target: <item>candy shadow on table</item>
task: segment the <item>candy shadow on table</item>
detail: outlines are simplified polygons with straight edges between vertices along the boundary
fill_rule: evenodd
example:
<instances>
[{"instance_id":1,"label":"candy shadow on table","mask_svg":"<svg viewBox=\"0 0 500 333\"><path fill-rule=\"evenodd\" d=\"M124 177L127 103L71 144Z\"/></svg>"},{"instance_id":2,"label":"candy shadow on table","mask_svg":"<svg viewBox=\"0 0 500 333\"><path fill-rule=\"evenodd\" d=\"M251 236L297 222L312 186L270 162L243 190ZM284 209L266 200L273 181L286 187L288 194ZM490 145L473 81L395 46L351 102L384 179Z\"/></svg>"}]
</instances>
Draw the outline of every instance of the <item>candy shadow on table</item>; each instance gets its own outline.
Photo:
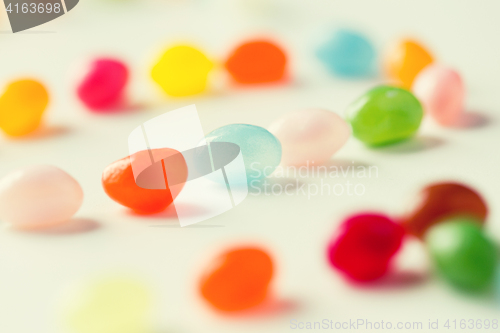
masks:
<instances>
[{"instance_id":1,"label":"candy shadow on table","mask_svg":"<svg viewBox=\"0 0 500 333\"><path fill-rule=\"evenodd\" d=\"M144 102L133 102L125 100L122 100L113 105L107 107L98 111L100 112L92 112L100 117L113 116L117 115L121 116L125 114L129 114L143 111L149 108L148 104Z\"/></svg>"},{"instance_id":2,"label":"candy shadow on table","mask_svg":"<svg viewBox=\"0 0 500 333\"><path fill-rule=\"evenodd\" d=\"M44 139L52 137L63 136L68 134L72 132L72 129L69 127L61 125L51 126L43 126L43 125L33 132L29 134L22 137L16 137L15 140L17 141L26 140L24 141Z\"/></svg>"},{"instance_id":3,"label":"candy shadow on table","mask_svg":"<svg viewBox=\"0 0 500 333\"><path fill-rule=\"evenodd\" d=\"M414 153L436 148L445 144L445 140L436 137L426 136L418 136L399 143L396 143L388 146L378 147L374 148L377 152L395 154Z\"/></svg>"},{"instance_id":4,"label":"candy shadow on table","mask_svg":"<svg viewBox=\"0 0 500 333\"><path fill-rule=\"evenodd\" d=\"M454 127L463 129L480 128L488 126L491 122L491 118L490 118L486 115L480 112L472 111L466 111L462 116Z\"/></svg>"},{"instance_id":5,"label":"candy shadow on table","mask_svg":"<svg viewBox=\"0 0 500 333\"><path fill-rule=\"evenodd\" d=\"M183 205L183 211L190 211L190 216L205 215L206 211L200 206L194 205L196 204L178 203L180 204L170 205L163 211L155 214L150 214L146 215L137 213L131 210L127 211L127 214L132 216L150 220L146 222L151 222L151 220L163 220L162 222L151 224L150 227L158 227L177 228L181 228L177 215L176 211L175 206ZM195 224L183 227L184 228L203 228L222 227L226 227L223 225L212 225ZM188 216L185 213L184 216Z\"/></svg>"},{"instance_id":6,"label":"candy shadow on table","mask_svg":"<svg viewBox=\"0 0 500 333\"><path fill-rule=\"evenodd\" d=\"M260 194L264 195L265 194L270 192L270 188L272 192L272 186L277 184L280 185L280 188L287 188L288 191L293 191L302 186L302 185L307 183L303 181L299 178L285 177L281 177L279 178L266 178L257 183L255 182L251 183L248 188L248 193L253 195L251 196L256 196ZM287 186L291 184L291 187Z\"/></svg>"},{"instance_id":7,"label":"candy shadow on table","mask_svg":"<svg viewBox=\"0 0 500 333\"><path fill-rule=\"evenodd\" d=\"M46 229L34 230L28 232L39 234L50 235L70 235L86 233L93 232L101 227L99 223L94 220L90 219L82 218L72 218L71 220L64 224L57 226L51 227Z\"/></svg>"},{"instance_id":8,"label":"candy shadow on table","mask_svg":"<svg viewBox=\"0 0 500 333\"><path fill-rule=\"evenodd\" d=\"M485 289L478 291L467 290L459 289L441 279L440 278L439 282L442 288L443 288L451 295L452 295L458 299L466 300L472 304L489 308L500 308L500 304L498 296L496 293L495 287L493 284Z\"/></svg>"},{"instance_id":9,"label":"candy shadow on table","mask_svg":"<svg viewBox=\"0 0 500 333\"><path fill-rule=\"evenodd\" d=\"M344 169L344 170L348 168L349 167L355 167L353 168L362 167L367 168L374 165L371 165L367 163L351 160L339 159L332 159L323 164L322 165L326 166L328 170L331 167L336 167L341 170ZM314 167L316 167L316 168L320 165Z\"/></svg>"},{"instance_id":10,"label":"candy shadow on table","mask_svg":"<svg viewBox=\"0 0 500 333\"><path fill-rule=\"evenodd\" d=\"M429 274L414 272L391 272L386 276L382 278L372 282L368 283L354 283L353 285L358 288L378 290L393 290L406 289L423 285L423 284L429 280Z\"/></svg>"},{"instance_id":11,"label":"candy shadow on table","mask_svg":"<svg viewBox=\"0 0 500 333\"><path fill-rule=\"evenodd\" d=\"M299 306L298 302L288 299L279 299L272 296L262 304L254 308L242 311L233 312L225 313L221 313L226 317L241 319L250 319L268 317L273 317L285 314L289 314L297 310Z\"/></svg>"}]
</instances>

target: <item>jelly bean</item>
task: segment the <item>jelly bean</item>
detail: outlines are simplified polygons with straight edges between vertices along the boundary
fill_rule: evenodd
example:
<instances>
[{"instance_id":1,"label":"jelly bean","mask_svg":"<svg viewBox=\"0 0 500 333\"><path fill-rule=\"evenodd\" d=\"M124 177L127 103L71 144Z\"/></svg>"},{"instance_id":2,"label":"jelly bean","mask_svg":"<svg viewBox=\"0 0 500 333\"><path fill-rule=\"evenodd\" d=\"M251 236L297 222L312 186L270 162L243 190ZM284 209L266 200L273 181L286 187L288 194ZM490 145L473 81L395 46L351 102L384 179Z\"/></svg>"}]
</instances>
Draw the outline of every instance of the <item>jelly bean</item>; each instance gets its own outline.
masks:
<instances>
[{"instance_id":1,"label":"jelly bean","mask_svg":"<svg viewBox=\"0 0 500 333\"><path fill-rule=\"evenodd\" d=\"M495 294L495 298L498 304L499 303L500 305L500 266L497 265L496 271L495 274L494 286Z\"/></svg>"},{"instance_id":2,"label":"jelly bean","mask_svg":"<svg viewBox=\"0 0 500 333\"><path fill-rule=\"evenodd\" d=\"M256 40L241 44L231 53L225 64L227 70L235 81L242 84L253 84L274 82L282 80L285 75L287 60L284 51L277 45L271 42L263 40Z\"/></svg>"},{"instance_id":3,"label":"jelly bean","mask_svg":"<svg viewBox=\"0 0 500 333\"><path fill-rule=\"evenodd\" d=\"M98 278L97 280L78 285L65 295L63 302L63 321L69 332L80 333L151 333L149 317L152 307L152 296L147 287L137 280L126 277L113 277Z\"/></svg>"},{"instance_id":4,"label":"jelly bean","mask_svg":"<svg viewBox=\"0 0 500 333\"><path fill-rule=\"evenodd\" d=\"M481 290L488 286L492 281L494 276L497 259L497 250L495 246L483 233L479 225L480 222L472 218L464 217L451 217L430 229L425 237L425 241L437 269L442 274L444 278L457 287L466 290Z\"/></svg>"},{"instance_id":5,"label":"jelly bean","mask_svg":"<svg viewBox=\"0 0 500 333\"><path fill-rule=\"evenodd\" d=\"M276 137L264 128L257 126L245 124L231 124L219 128L209 133L206 137L207 142L228 142L236 144L240 147L244 162L246 171L246 179L249 185L255 180L257 181L264 178L272 173L280 163L282 151L280 143Z\"/></svg>"},{"instance_id":6,"label":"jelly bean","mask_svg":"<svg viewBox=\"0 0 500 333\"><path fill-rule=\"evenodd\" d=\"M47 90L40 82L29 79L24 79L9 83L0 98L0 127L7 135L14 136L22 136L31 133L39 127L43 114L48 104L49 98Z\"/></svg>"},{"instance_id":7,"label":"jelly bean","mask_svg":"<svg viewBox=\"0 0 500 333\"><path fill-rule=\"evenodd\" d=\"M208 75L213 67L213 63L199 50L191 46L179 45L168 49L162 56L160 60L155 64L152 70L152 78L164 91L167 94L174 97L180 97L198 94L204 91L207 85Z\"/></svg>"},{"instance_id":8,"label":"jelly bean","mask_svg":"<svg viewBox=\"0 0 500 333\"><path fill-rule=\"evenodd\" d=\"M465 88L460 75L452 69L437 65L429 65L419 73L414 82L412 89L415 95L422 103L426 112L440 124L444 126L457 125L463 113L464 106Z\"/></svg>"},{"instance_id":9,"label":"jelly bean","mask_svg":"<svg viewBox=\"0 0 500 333\"><path fill-rule=\"evenodd\" d=\"M127 67L124 63L116 59L102 58L98 58L91 62L85 72L83 77L80 81L77 88L77 94L81 101L90 109L96 111L106 111L118 107L124 100L124 91L127 84L129 75Z\"/></svg>"},{"instance_id":10,"label":"jelly bean","mask_svg":"<svg viewBox=\"0 0 500 333\"><path fill-rule=\"evenodd\" d=\"M68 221L79 209L83 200L83 193L82 189L76 180L64 171L56 167L47 165L40 165L21 169L9 174L0 180L0 219L11 224L16 228L27 229L34 229L57 225Z\"/></svg>"},{"instance_id":11,"label":"jelly bean","mask_svg":"<svg viewBox=\"0 0 500 333\"><path fill-rule=\"evenodd\" d=\"M423 116L423 111L420 103L408 90L387 86L380 86L372 89L358 99L349 106L347 112L347 120L351 124L354 136L369 146L377 146L389 144L401 141L409 138L415 134L419 127Z\"/></svg>"},{"instance_id":12,"label":"jelly bean","mask_svg":"<svg viewBox=\"0 0 500 333\"><path fill-rule=\"evenodd\" d=\"M258 248L247 247L243 247L227 251L214 260L205 273L200 282L200 290L202 297L217 309L224 311L236 311L248 309L256 306L262 303L266 298L271 280L273 275L273 263L268 253Z\"/></svg>"},{"instance_id":13,"label":"jelly bean","mask_svg":"<svg viewBox=\"0 0 500 333\"><path fill-rule=\"evenodd\" d=\"M391 47L385 58L385 65L387 73L391 78L400 82L404 87L409 88L411 87L414 79L421 70L433 62L433 57L423 46L414 40L405 39L399 41Z\"/></svg>"},{"instance_id":14,"label":"jelly bean","mask_svg":"<svg viewBox=\"0 0 500 333\"><path fill-rule=\"evenodd\" d=\"M332 239L328 247L327 255L331 265L352 280L362 282L372 281L381 277L387 272L393 255L397 252L401 245L404 233L403 228L384 215L378 214L364 213L349 217L341 226L340 235Z\"/></svg>"},{"instance_id":15,"label":"jelly bean","mask_svg":"<svg viewBox=\"0 0 500 333\"><path fill-rule=\"evenodd\" d=\"M450 182L444 182L442 183L435 183L425 187L420 192L414 209L403 219L402 223L407 232L412 234L418 237L422 237L431 226L448 217L455 215L462 215L474 217L478 221L482 223L485 219L488 211L486 203L479 193L473 189L462 184Z\"/></svg>"},{"instance_id":16,"label":"jelly bean","mask_svg":"<svg viewBox=\"0 0 500 333\"><path fill-rule=\"evenodd\" d=\"M375 62L375 52L374 48L368 39L364 36L354 31L344 29L340 29L335 32L331 39L318 50L317 55L320 60L324 63L331 73L341 76L352 77L369 76L373 73Z\"/></svg>"},{"instance_id":17,"label":"jelly bean","mask_svg":"<svg viewBox=\"0 0 500 333\"><path fill-rule=\"evenodd\" d=\"M306 162L320 164L324 163L345 144L350 134L350 130L349 126L341 117L334 113L326 110L318 109L305 109L288 114L277 120L270 126L269 131L275 135L281 143L283 152L281 162L284 165L306 165Z\"/></svg>"},{"instance_id":18,"label":"jelly bean","mask_svg":"<svg viewBox=\"0 0 500 333\"><path fill-rule=\"evenodd\" d=\"M179 157L174 159L169 159L169 175L173 174L181 180L177 182L181 186L176 186L173 191L165 182L165 189L149 189L138 186L135 179L132 164L139 166L151 161L149 155L150 151L142 151L114 162L105 168L102 175L102 185L107 195L113 200L122 205L131 209L139 214L150 214L162 211L170 205L178 194L183 184L187 178L187 165L181 154L173 149L153 149L151 152L157 161L170 156Z\"/></svg>"}]
</instances>

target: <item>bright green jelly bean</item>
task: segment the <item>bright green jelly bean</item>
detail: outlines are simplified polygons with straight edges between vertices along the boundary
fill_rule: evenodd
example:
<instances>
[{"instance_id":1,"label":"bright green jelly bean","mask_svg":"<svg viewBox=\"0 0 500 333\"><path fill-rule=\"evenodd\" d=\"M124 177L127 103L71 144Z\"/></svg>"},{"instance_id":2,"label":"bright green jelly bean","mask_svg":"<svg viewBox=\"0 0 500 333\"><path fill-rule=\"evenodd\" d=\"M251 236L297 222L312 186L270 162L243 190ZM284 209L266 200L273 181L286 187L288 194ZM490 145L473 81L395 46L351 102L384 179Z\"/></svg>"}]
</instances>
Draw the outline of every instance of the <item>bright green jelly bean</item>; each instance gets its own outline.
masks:
<instances>
[{"instance_id":1,"label":"bright green jelly bean","mask_svg":"<svg viewBox=\"0 0 500 333\"><path fill-rule=\"evenodd\" d=\"M497 258L497 251L495 246L483 233L480 227L480 222L471 217L453 217L443 221L430 229L427 234L425 240L432 258L434 260L437 270L451 283L457 287L467 290L478 290L483 289L489 285L494 277Z\"/></svg>"},{"instance_id":2,"label":"bright green jelly bean","mask_svg":"<svg viewBox=\"0 0 500 333\"><path fill-rule=\"evenodd\" d=\"M423 110L421 104L412 93L404 89L388 86L380 86L370 90L355 101L348 107L347 114L347 119L351 124L354 136L366 144L372 146L379 146L397 142L409 138L415 134L419 127L423 116Z\"/></svg>"}]
</instances>

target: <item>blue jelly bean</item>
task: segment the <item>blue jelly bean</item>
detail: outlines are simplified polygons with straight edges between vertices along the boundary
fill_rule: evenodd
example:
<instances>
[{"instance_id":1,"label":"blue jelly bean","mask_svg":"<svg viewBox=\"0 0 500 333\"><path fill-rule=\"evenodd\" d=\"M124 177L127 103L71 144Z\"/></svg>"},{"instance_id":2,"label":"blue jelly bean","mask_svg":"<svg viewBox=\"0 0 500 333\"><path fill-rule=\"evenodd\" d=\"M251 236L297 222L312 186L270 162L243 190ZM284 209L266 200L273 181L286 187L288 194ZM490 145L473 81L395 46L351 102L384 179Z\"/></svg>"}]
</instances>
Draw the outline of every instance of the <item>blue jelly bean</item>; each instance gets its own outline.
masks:
<instances>
[{"instance_id":1,"label":"blue jelly bean","mask_svg":"<svg viewBox=\"0 0 500 333\"><path fill-rule=\"evenodd\" d=\"M281 160L282 151L280 142L276 137L264 128L257 126L245 124L231 124L219 128L206 135L206 142L228 142L236 144L240 147L246 170L246 179L249 185L253 181L260 180L271 174L279 164Z\"/></svg>"},{"instance_id":2,"label":"blue jelly bean","mask_svg":"<svg viewBox=\"0 0 500 333\"><path fill-rule=\"evenodd\" d=\"M373 46L367 38L360 34L354 31L344 29L340 29L335 32L331 39L321 46L317 52L317 56L326 66L332 74L347 77L356 77L369 76L373 74L375 65L375 51Z\"/></svg>"}]
</instances>

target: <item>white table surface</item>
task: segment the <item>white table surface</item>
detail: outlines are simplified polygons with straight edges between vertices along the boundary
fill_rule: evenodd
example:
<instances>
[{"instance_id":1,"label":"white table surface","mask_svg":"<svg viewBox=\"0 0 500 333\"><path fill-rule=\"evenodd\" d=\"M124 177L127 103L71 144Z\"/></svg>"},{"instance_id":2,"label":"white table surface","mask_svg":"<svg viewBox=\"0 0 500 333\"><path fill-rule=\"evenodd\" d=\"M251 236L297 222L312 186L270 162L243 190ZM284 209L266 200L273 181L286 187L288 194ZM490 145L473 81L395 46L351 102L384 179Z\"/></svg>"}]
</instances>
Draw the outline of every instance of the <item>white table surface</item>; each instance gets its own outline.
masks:
<instances>
[{"instance_id":1,"label":"white table surface","mask_svg":"<svg viewBox=\"0 0 500 333\"><path fill-rule=\"evenodd\" d=\"M324 255L326 243L343 216L352 212L373 209L393 214L403 212L418 189L429 182L447 179L463 181L477 188L487 199L490 209L487 231L500 240L499 141L500 40L499 1L432 0L411 1L391 0L310 1L286 0L112 1L82 0L76 8L62 18L23 33L11 35L4 10L0 18L0 81L28 75L42 79L50 89L52 99L46 118L46 128L36 137L17 140L0 139L0 176L27 165L47 163L63 168L79 181L85 192L85 202L66 231L37 234L21 233L5 228L0 230L0 333L62 333L55 310L62 289L78 280L118 271L143 278L156 295L155 321L161 332L290 332L290 320L305 321L364 319L375 321L407 322L422 321L426 329L429 320L439 319L441 331L454 332L442 327L446 319L500 319L500 313L492 298L461 295L433 276L418 278L426 270L425 257L418 244L405 250L398 269L415 270L417 278L405 272L367 288L352 287L328 267ZM314 44L335 26L350 26L366 32L381 51L392 39L409 34L425 42L440 61L459 69L467 83L467 109L487 120L480 126L460 129L443 129L426 119L414 141L371 151L352 138L329 165L377 166L380 175L365 180L350 176L324 180L330 184L360 183L367 189L363 196L251 196L235 209L191 227L180 228L168 214L151 217L135 217L107 197L100 184L102 170L110 163L127 155L127 138L130 131L144 121L169 110L196 103L205 133L228 123L248 123L266 127L279 116L304 107L322 107L342 114L348 103L382 79L344 81L329 76L314 57ZM248 89L231 87L221 72L213 76L217 83L210 93L195 98L169 99L160 95L148 77L150 65L162 48L175 41L193 41L215 59L222 59L232 46L244 38L263 34L273 36L290 51L292 80L288 85ZM273 284L277 304L260 314L226 317L214 313L197 295L196 283L204 263L219 250L241 242L259 243L270 250L278 270ZM104 116L89 113L75 100L71 72L76 60L99 54L120 56L131 64L134 78L129 91L139 107L135 112ZM302 180L307 183L319 183L320 178Z\"/></svg>"}]
</instances>

